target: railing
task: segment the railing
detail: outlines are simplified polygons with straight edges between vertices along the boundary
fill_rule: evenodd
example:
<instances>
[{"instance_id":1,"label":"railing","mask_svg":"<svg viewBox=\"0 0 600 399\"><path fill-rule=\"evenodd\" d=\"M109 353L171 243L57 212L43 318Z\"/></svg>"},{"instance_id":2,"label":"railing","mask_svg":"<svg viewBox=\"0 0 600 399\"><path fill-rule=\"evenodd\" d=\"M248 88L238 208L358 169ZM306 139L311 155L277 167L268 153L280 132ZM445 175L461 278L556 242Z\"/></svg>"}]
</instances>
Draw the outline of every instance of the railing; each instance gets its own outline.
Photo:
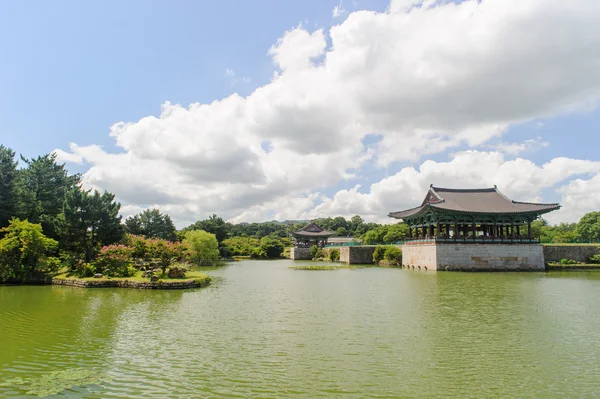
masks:
<instances>
[{"instance_id":1,"label":"railing","mask_svg":"<svg viewBox=\"0 0 600 399\"><path fill-rule=\"evenodd\" d=\"M495 236L480 236L472 237L474 236L460 237L449 237L443 236L439 237L431 236L424 237L412 238L405 240L410 243L423 242L457 243L488 243L492 244L496 243L500 244L505 243L524 243L528 244L535 243L539 243L539 240L525 237Z\"/></svg>"}]
</instances>

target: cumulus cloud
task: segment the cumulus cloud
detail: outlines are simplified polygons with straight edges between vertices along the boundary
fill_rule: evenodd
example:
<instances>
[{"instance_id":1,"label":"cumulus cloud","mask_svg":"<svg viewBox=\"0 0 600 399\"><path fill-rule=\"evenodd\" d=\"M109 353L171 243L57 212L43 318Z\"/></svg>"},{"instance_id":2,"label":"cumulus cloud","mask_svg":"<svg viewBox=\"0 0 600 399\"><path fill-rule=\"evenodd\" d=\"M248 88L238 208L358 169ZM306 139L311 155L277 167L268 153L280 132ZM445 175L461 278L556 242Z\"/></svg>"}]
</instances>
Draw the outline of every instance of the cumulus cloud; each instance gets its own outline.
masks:
<instances>
[{"instance_id":1,"label":"cumulus cloud","mask_svg":"<svg viewBox=\"0 0 600 399\"><path fill-rule=\"evenodd\" d=\"M600 96L600 2L593 0L501 0L453 2L393 0L385 13L362 11L350 13L345 21L327 31L310 31L300 26L287 32L267 51L276 68L271 81L244 98L236 94L208 104L195 103L187 106L165 103L159 116L148 116L136 122L120 122L111 127L110 135L121 150L112 154L96 146L74 147L59 155L65 160L85 162L90 168L83 178L86 185L114 191L126 206L156 205L170 210L175 220L193 221L215 211L229 218L248 218L259 215L264 204L271 204L270 213L283 214L282 206L296 197L320 211L352 209L348 195L360 198L358 189L338 193L340 200L313 197L316 192L354 176L368 159L385 168L398 162L417 162L425 156L460 146L477 147L499 137L513 124L590 107ZM478 172L465 168L455 169L455 180L439 183L449 185L467 180ZM520 183L507 180L510 189L531 198L540 186L518 188ZM368 134L382 136L373 150L365 150L360 141ZM522 166L537 170L533 164L523 159ZM423 163L416 177L433 164ZM561 166L577 168L574 159ZM490 153L492 163L503 154ZM232 68L224 73L235 79ZM465 154L450 162L465 160Z\"/></svg>"}]
</instances>

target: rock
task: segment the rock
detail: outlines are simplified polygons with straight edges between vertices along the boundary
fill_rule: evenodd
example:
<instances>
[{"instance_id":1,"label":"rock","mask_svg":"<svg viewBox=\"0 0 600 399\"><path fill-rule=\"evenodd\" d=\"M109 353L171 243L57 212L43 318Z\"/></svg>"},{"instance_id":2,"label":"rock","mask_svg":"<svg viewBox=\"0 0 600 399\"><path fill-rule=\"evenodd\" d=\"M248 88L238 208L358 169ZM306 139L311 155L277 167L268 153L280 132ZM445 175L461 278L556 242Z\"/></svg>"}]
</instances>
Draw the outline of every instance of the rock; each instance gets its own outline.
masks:
<instances>
[{"instance_id":1,"label":"rock","mask_svg":"<svg viewBox=\"0 0 600 399\"><path fill-rule=\"evenodd\" d=\"M186 269L182 268L175 267L171 267L170 269L169 267L168 276L170 278L183 278L187 277L185 275Z\"/></svg>"},{"instance_id":2,"label":"rock","mask_svg":"<svg viewBox=\"0 0 600 399\"><path fill-rule=\"evenodd\" d=\"M103 277L103 274L99 273L95 273L93 277L99 279Z\"/></svg>"},{"instance_id":3,"label":"rock","mask_svg":"<svg viewBox=\"0 0 600 399\"><path fill-rule=\"evenodd\" d=\"M159 279L159 277L155 275L153 275L150 280L152 282L157 282Z\"/></svg>"}]
</instances>

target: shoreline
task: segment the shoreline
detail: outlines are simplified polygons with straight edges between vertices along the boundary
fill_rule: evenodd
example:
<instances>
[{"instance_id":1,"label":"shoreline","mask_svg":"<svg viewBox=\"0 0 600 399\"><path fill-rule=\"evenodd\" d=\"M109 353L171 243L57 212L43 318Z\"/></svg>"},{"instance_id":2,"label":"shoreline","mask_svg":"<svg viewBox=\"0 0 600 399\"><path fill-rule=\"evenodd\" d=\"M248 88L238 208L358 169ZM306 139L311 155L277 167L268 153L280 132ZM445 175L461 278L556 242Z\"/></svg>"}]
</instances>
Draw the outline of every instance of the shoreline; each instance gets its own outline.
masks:
<instances>
[{"instance_id":1,"label":"shoreline","mask_svg":"<svg viewBox=\"0 0 600 399\"><path fill-rule=\"evenodd\" d=\"M62 278L50 277L43 279L26 281L19 283L6 283L1 285L51 285L68 286L82 288L118 288L141 289L160 289L164 290L173 289L189 289L206 287L211 284L212 279L208 276L191 279L169 280L160 280L156 282L144 281L137 281L125 278L119 279L92 279L70 278Z\"/></svg>"}]
</instances>

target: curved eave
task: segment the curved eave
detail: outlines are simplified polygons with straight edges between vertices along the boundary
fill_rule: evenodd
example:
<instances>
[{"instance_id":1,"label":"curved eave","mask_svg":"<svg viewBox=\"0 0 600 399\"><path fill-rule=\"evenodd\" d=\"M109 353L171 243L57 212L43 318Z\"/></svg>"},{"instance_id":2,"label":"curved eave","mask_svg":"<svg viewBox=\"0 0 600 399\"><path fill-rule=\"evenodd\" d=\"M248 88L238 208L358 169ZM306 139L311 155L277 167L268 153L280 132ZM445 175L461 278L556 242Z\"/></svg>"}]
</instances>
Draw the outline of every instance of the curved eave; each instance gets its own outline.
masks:
<instances>
[{"instance_id":1,"label":"curved eave","mask_svg":"<svg viewBox=\"0 0 600 399\"><path fill-rule=\"evenodd\" d=\"M483 215L511 215L524 214L530 215L535 214L539 215L551 212L552 211L560 209L560 204L534 204L537 205L548 206L547 208L527 210L506 212L488 211L481 212L475 211L467 211L457 210L442 208L431 205L431 207L437 211L445 213L456 213L466 215L470 214Z\"/></svg>"}]
</instances>

